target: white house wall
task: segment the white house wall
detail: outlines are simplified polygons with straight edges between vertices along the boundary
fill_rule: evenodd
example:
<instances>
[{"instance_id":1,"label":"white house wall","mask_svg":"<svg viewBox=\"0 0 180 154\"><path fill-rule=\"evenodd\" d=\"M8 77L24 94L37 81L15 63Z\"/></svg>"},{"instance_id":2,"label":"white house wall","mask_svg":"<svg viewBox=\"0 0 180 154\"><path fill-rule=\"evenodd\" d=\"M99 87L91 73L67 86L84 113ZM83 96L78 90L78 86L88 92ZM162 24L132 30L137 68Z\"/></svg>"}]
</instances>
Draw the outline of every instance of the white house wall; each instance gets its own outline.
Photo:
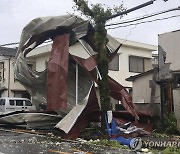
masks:
<instances>
[{"instance_id":1,"label":"white house wall","mask_svg":"<svg viewBox=\"0 0 180 154\"><path fill-rule=\"evenodd\" d=\"M0 62L4 62L4 80L1 81L1 85L3 88L3 86L7 88L8 89L10 90L6 90L2 93L2 97L14 97L14 90L19 91L17 90L21 91L25 91L25 90L24 86L19 83L19 82L14 80L14 58L6 57L1 56Z\"/></svg>"},{"instance_id":2,"label":"white house wall","mask_svg":"<svg viewBox=\"0 0 180 154\"><path fill-rule=\"evenodd\" d=\"M138 78L134 81L133 82L133 102L136 103L150 103L151 93L151 89L149 85L149 80L152 80L152 74L149 74ZM155 103L160 103L160 89L159 85L156 84L155 100Z\"/></svg>"},{"instance_id":3,"label":"white house wall","mask_svg":"<svg viewBox=\"0 0 180 154\"><path fill-rule=\"evenodd\" d=\"M135 56L147 58L145 66L145 71L150 70L152 68L151 61L152 55L151 51L153 50L149 50L142 48L135 47L131 46L129 46L125 45L127 46L122 46L118 52L119 54L119 71L109 71L109 75L113 78L118 82L120 83L125 87L132 87L132 82L126 81L124 80L127 78L131 76L137 75L138 73L129 72L129 56Z\"/></svg>"},{"instance_id":4,"label":"white house wall","mask_svg":"<svg viewBox=\"0 0 180 154\"><path fill-rule=\"evenodd\" d=\"M44 70L45 70L46 65L45 62L49 60L49 54L44 54L46 55L38 56L36 59L36 70L40 72Z\"/></svg>"},{"instance_id":5,"label":"white house wall","mask_svg":"<svg viewBox=\"0 0 180 154\"><path fill-rule=\"evenodd\" d=\"M170 69L175 70L180 70L180 59L179 61L180 53L180 30L178 31L170 32L168 33L160 34L158 40L159 45L161 46L166 53L166 63L171 63L170 68Z\"/></svg>"},{"instance_id":6,"label":"white house wall","mask_svg":"<svg viewBox=\"0 0 180 154\"><path fill-rule=\"evenodd\" d=\"M148 61L146 67L148 68L144 71L151 69L151 63L152 53L150 53L154 50L156 50L156 47L154 46L148 45L130 41L128 41L128 44L126 41L125 45L122 46L118 52L119 54L119 71L109 71L109 75L124 86L127 87L132 87L132 83L124 80L126 79L126 78L133 75L134 75L138 74L136 73L129 72L129 56L132 55L147 58L150 60ZM36 59L36 69L37 71L41 71L45 69L45 60L46 62L49 58L51 49L51 44L44 46L34 49L33 51L28 54L28 57ZM86 59L87 58L90 56L78 42L70 47L69 51L72 55L79 56Z\"/></svg>"}]
</instances>

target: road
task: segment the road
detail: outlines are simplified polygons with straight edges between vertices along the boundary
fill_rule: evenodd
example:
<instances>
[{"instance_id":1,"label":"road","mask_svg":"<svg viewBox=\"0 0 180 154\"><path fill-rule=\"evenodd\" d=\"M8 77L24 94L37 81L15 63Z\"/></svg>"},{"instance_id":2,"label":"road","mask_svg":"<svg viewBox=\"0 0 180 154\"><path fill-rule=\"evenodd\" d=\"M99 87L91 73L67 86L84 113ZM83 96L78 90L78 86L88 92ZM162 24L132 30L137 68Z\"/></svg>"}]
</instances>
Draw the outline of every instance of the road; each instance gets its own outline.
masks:
<instances>
[{"instance_id":1,"label":"road","mask_svg":"<svg viewBox=\"0 0 180 154\"><path fill-rule=\"evenodd\" d=\"M0 154L56 154L72 154L70 153L77 154L91 154L96 153L101 154L112 154L110 153L117 154L121 153L128 154L133 153L133 152L125 150L119 149L115 149L108 147L101 147L92 145L84 144L79 143L81 142L63 140L58 137L54 136L51 134L41 135L29 133L26 133L19 131L4 129L0 129Z\"/></svg>"}]
</instances>

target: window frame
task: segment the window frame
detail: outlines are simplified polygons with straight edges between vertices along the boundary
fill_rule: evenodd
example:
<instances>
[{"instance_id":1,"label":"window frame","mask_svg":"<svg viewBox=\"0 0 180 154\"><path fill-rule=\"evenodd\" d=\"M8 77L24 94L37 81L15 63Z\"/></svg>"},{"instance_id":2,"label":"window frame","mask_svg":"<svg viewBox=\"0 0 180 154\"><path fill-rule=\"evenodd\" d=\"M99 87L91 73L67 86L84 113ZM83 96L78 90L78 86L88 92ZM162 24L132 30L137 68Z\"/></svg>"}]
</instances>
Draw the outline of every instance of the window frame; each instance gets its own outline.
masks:
<instances>
[{"instance_id":1,"label":"window frame","mask_svg":"<svg viewBox=\"0 0 180 154\"><path fill-rule=\"evenodd\" d=\"M14 106L15 104L15 100L10 100L9 99L9 104L10 106ZM11 104L12 102L13 101L13 104Z\"/></svg>"},{"instance_id":2,"label":"window frame","mask_svg":"<svg viewBox=\"0 0 180 154\"><path fill-rule=\"evenodd\" d=\"M117 53L114 58L113 58L111 62L108 63L108 70L115 71L119 71L120 69L120 55L121 54ZM113 60L116 60L117 58L117 64L118 62L117 67L115 64L113 68ZM114 61L114 63L115 63L115 62Z\"/></svg>"},{"instance_id":3,"label":"window frame","mask_svg":"<svg viewBox=\"0 0 180 154\"><path fill-rule=\"evenodd\" d=\"M16 104L15 102L15 106L24 106L24 101L22 100L15 100ZM22 101L22 105L17 105L18 103L19 102Z\"/></svg>"},{"instance_id":4,"label":"window frame","mask_svg":"<svg viewBox=\"0 0 180 154\"><path fill-rule=\"evenodd\" d=\"M146 58L143 57L131 55L129 55L129 72L136 73L141 73L145 72L145 64L144 59ZM130 59L131 57L136 58L142 59L143 61L143 71L142 72L137 70L137 71L132 70L131 65L131 61L130 63L131 60Z\"/></svg>"}]
</instances>

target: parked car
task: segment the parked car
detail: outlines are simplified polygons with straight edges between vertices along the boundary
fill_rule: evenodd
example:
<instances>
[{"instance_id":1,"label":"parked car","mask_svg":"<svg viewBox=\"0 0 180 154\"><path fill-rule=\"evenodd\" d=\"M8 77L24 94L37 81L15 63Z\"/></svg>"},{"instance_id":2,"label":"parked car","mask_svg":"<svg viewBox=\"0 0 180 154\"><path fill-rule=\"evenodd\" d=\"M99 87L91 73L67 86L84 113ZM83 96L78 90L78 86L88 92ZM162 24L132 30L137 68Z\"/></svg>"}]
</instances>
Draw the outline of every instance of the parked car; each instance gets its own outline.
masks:
<instances>
[{"instance_id":1,"label":"parked car","mask_svg":"<svg viewBox=\"0 0 180 154\"><path fill-rule=\"evenodd\" d=\"M8 97L3 97L5 98L0 98L0 112L16 111L25 110L25 111L32 110L36 110L36 107L33 105L32 104L30 100L26 98L22 98Z\"/></svg>"}]
</instances>

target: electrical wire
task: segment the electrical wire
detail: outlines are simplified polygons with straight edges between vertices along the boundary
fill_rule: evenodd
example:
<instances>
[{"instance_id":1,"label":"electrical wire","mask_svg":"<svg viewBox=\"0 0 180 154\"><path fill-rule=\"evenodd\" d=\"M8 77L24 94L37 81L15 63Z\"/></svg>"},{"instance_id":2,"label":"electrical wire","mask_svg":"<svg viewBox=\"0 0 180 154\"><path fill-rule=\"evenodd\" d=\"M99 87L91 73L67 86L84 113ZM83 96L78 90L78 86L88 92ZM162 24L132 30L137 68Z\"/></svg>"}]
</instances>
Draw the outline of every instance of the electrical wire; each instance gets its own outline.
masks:
<instances>
[{"instance_id":1,"label":"electrical wire","mask_svg":"<svg viewBox=\"0 0 180 154\"><path fill-rule=\"evenodd\" d=\"M131 21L127 21L115 23L105 25L106 27L115 25L124 24L137 21L141 20L155 16L170 12L180 10L180 7L176 7L178 8L175 8L163 11L151 14L148 14L141 17L138 17L134 19L128 19Z\"/></svg>"},{"instance_id":2,"label":"electrical wire","mask_svg":"<svg viewBox=\"0 0 180 154\"><path fill-rule=\"evenodd\" d=\"M155 21L166 20L171 18L180 17L180 15L176 15L172 16L163 18L159 18L152 20L150 20L142 22L135 23L124 25L118 26L111 28L107 28L107 30L112 29L114 29L122 27L126 27L136 25L147 23L154 22Z\"/></svg>"},{"instance_id":3,"label":"electrical wire","mask_svg":"<svg viewBox=\"0 0 180 154\"><path fill-rule=\"evenodd\" d=\"M180 7L176 7L178 8L175 8L159 12L151 14L145 15L141 17L138 17L129 21L120 22L118 23L114 23L106 25L104 26L106 27L111 26L120 25L122 26L119 26L107 28L107 30L112 29L114 29L122 27L126 27L136 25L142 24L150 22L152 22L160 20L164 20L172 18L179 17L180 15L170 16L171 17L160 18L152 20L141 22L129 24L126 23L129 23L141 20L155 16L166 13L173 11L180 10ZM0 45L0 47L6 46L15 45L19 44L21 42L16 42L12 43L9 43ZM53 40L48 40L43 43L51 42ZM87 28L85 29L80 29L83 30L88 30ZM122 25L125 24L127 25Z\"/></svg>"}]
</instances>

